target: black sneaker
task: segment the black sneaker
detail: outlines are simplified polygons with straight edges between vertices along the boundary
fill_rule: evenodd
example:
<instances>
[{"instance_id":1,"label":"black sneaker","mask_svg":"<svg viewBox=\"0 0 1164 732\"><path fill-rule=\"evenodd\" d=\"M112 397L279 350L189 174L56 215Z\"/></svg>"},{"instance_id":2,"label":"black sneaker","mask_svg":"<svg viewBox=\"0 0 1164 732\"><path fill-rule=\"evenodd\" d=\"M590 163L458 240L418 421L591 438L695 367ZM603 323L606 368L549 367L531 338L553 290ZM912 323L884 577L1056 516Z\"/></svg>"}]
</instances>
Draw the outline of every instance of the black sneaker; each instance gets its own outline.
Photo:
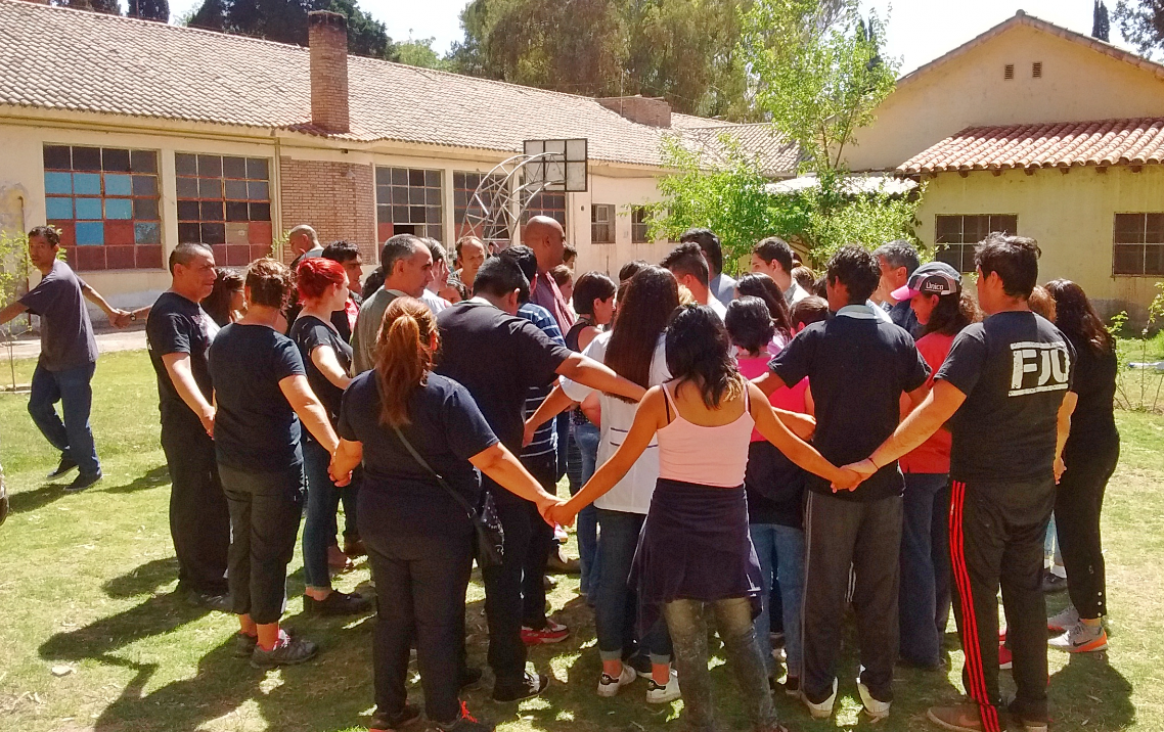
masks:
<instances>
[{"instance_id":1,"label":"black sneaker","mask_svg":"<svg viewBox=\"0 0 1164 732\"><path fill-rule=\"evenodd\" d=\"M103 475L99 472L91 475L79 474L64 490L68 492L74 493L83 491L100 481Z\"/></svg>"},{"instance_id":2,"label":"black sneaker","mask_svg":"<svg viewBox=\"0 0 1164 732\"><path fill-rule=\"evenodd\" d=\"M511 702L536 697L548 687L548 678L543 675L536 675L526 672L521 683L514 685L494 685L493 700L499 702Z\"/></svg>"},{"instance_id":3,"label":"black sneaker","mask_svg":"<svg viewBox=\"0 0 1164 732\"><path fill-rule=\"evenodd\" d=\"M784 684L784 691L787 696L798 698L801 693L799 677L788 676Z\"/></svg>"},{"instance_id":4,"label":"black sneaker","mask_svg":"<svg viewBox=\"0 0 1164 732\"><path fill-rule=\"evenodd\" d=\"M459 675L459 690L471 690L479 687L483 676L483 671L479 668L464 668Z\"/></svg>"},{"instance_id":5,"label":"black sneaker","mask_svg":"<svg viewBox=\"0 0 1164 732\"><path fill-rule=\"evenodd\" d=\"M220 594L209 592L202 592L191 590L187 595L186 600L189 605L216 611L228 613L233 613L233 608L231 598L229 594Z\"/></svg>"},{"instance_id":6,"label":"black sneaker","mask_svg":"<svg viewBox=\"0 0 1164 732\"><path fill-rule=\"evenodd\" d=\"M292 636L281 631L279 640L274 648L268 651L256 645L252 653L250 663L252 667L259 669L273 668L278 666L299 664L311 659L317 654L318 648L316 644L310 641Z\"/></svg>"},{"instance_id":7,"label":"black sneaker","mask_svg":"<svg viewBox=\"0 0 1164 732\"><path fill-rule=\"evenodd\" d=\"M53 480L62 477L78 467L76 461L69 457L62 455L59 463L56 468L46 475L46 479Z\"/></svg>"},{"instance_id":8,"label":"black sneaker","mask_svg":"<svg viewBox=\"0 0 1164 732\"><path fill-rule=\"evenodd\" d=\"M233 637L233 655L237 658L247 658L251 657L257 645L257 637L248 635L239 630Z\"/></svg>"},{"instance_id":9,"label":"black sneaker","mask_svg":"<svg viewBox=\"0 0 1164 732\"><path fill-rule=\"evenodd\" d=\"M1049 571L1045 571L1041 585L1041 588L1044 593L1055 593L1067 590L1068 586L1068 579L1065 577L1061 577Z\"/></svg>"},{"instance_id":10,"label":"black sneaker","mask_svg":"<svg viewBox=\"0 0 1164 732\"><path fill-rule=\"evenodd\" d=\"M495 726L490 723L480 721L470 715L464 702L461 702L461 713L458 719L451 723L445 724L437 723L437 728L445 732L494 732Z\"/></svg>"},{"instance_id":11,"label":"black sneaker","mask_svg":"<svg viewBox=\"0 0 1164 732\"><path fill-rule=\"evenodd\" d=\"M355 593L345 593L334 590L323 600L317 600L306 595L303 597L304 611L309 614L323 616L341 616L359 614L371 610L372 606L371 600Z\"/></svg>"},{"instance_id":12,"label":"black sneaker","mask_svg":"<svg viewBox=\"0 0 1164 732\"><path fill-rule=\"evenodd\" d=\"M401 711L393 715L376 711L369 725L369 732L392 732L410 725L418 720L420 716L420 710L413 705L405 704Z\"/></svg>"}]
</instances>

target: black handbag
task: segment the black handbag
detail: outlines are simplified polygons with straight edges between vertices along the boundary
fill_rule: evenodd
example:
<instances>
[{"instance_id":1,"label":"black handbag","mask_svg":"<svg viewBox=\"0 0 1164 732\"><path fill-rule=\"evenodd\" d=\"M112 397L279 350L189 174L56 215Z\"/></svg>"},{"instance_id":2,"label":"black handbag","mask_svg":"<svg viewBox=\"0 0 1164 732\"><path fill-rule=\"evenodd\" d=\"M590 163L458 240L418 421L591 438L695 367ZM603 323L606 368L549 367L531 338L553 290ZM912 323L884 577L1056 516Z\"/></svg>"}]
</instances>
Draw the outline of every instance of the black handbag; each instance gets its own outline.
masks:
<instances>
[{"instance_id":1,"label":"black handbag","mask_svg":"<svg viewBox=\"0 0 1164 732\"><path fill-rule=\"evenodd\" d=\"M487 489L483 489L480 504L476 509L457 491L450 486L428 463L414 448L398 427L393 427L398 438L416 462L433 476L441 487L465 510L474 526L477 540L476 557L478 565L483 569L489 567L501 565L504 559L504 531L491 492Z\"/></svg>"}]
</instances>

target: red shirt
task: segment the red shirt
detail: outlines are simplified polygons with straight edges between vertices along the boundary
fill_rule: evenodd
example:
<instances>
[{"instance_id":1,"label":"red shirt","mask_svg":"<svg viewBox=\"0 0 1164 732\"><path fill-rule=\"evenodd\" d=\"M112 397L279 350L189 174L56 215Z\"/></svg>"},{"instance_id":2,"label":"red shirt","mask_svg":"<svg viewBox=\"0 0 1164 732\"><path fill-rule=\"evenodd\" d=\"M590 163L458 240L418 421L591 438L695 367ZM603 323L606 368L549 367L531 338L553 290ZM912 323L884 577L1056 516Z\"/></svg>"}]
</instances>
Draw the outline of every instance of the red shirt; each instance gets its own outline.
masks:
<instances>
[{"instance_id":1,"label":"red shirt","mask_svg":"<svg viewBox=\"0 0 1164 732\"><path fill-rule=\"evenodd\" d=\"M943 426L920 446L900 459L899 464L903 473L933 474L949 473L950 467L951 433ZM926 383L927 387L932 388L934 378L950 350L955 336L936 333L930 333L918 340L916 344L919 351L931 369L931 373Z\"/></svg>"},{"instance_id":2,"label":"red shirt","mask_svg":"<svg viewBox=\"0 0 1164 732\"><path fill-rule=\"evenodd\" d=\"M575 323L575 317L572 313L556 282L548 272L538 272L531 286L530 301L547 309L554 317L562 334L566 334Z\"/></svg>"}]
</instances>

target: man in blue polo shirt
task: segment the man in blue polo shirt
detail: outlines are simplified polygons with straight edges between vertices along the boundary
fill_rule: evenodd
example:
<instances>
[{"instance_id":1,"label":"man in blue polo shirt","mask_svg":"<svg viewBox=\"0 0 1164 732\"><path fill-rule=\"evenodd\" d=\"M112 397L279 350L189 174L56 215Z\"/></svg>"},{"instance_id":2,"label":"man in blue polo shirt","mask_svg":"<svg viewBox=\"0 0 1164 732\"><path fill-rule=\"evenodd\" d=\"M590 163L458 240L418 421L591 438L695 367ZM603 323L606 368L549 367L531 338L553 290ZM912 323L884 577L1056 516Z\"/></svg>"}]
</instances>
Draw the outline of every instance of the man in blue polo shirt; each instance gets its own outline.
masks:
<instances>
[{"instance_id":1,"label":"man in blue polo shirt","mask_svg":"<svg viewBox=\"0 0 1164 732\"><path fill-rule=\"evenodd\" d=\"M80 473L65 490L72 492L84 490L100 480L102 475L89 422L92 399L91 381L94 373L97 350L91 322L84 300L88 299L98 305L115 325L130 316L128 312L113 308L63 261L58 258L60 241L58 232L49 226L33 228L28 235L29 258L43 276L39 284L15 302L0 311L0 326L26 312L41 316L41 353L33 376L28 410L33 420L49 442L62 453L58 467L47 476L51 479L59 477L78 467ZM62 404L63 420L54 407L59 400Z\"/></svg>"},{"instance_id":2,"label":"man in blue polo shirt","mask_svg":"<svg viewBox=\"0 0 1164 732\"><path fill-rule=\"evenodd\" d=\"M830 717L838 689L836 670L851 566L857 582L853 596L863 668L856 683L867 714L876 719L887 718L892 698L893 671L898 648L899 549L903 523L903 476L893 460L851 492L836 493L825 480L809 475L805 528L805 580L801 695L814 719ZM920 404L930 370L907 331L881 318L867 302L880 283L880 269L874 255L852 244L837 251L827 266L828 305L837 316L805 328L769 363L769 372L756 381L767 394L808 377L816 407L817 428L814 443L823 456L839 465L878 446L897 428L903 391Z\"/></svg>"}]
</instances>

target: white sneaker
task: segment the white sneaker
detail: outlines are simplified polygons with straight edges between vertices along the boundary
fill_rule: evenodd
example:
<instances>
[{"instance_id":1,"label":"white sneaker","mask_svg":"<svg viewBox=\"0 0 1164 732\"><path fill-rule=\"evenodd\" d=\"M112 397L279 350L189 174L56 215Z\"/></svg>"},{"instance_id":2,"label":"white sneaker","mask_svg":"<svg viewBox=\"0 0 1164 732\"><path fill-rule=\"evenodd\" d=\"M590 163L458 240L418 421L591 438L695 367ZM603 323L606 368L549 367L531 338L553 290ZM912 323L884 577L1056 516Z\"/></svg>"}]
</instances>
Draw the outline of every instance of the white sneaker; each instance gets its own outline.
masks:
<instances>
[{"instance_id":1,"label":"white sneaker","mask_svg":"<svg viewBox=\"0 0 1164 732\"><path fill-rule=\"evenodd\" d=\"M812 703L801 689L801 698L808 709L811 716L815 719L821 720L829 718L832 714L834 705L837 695L838 685L838 681L834 678L832 693L826 700L820 703Z\"/></svg>"},{"instance_id":2,"label":"white sneaker","mask_svg":"<svg viewBox=\"0 0 1164 732\"><path fill-rule=\"evenodd\" d=\"M1049 641L1049 647L1071 653L1092 652L1106 650L1108 646L1108 638L1102 624L1095 626L1089 626L1080 621L1065 632Z\"/></svg>"},{"instance_id":3,"label":"white sneaker","mask_svg":"<svg viewBox=\"0 0 1164 732\"><path fill-rule=\"evenodd\" d=\"M670 672L668 683L664 686L658 684L651 678L648 679L648 683L646 695L646 702L649 704L661 704L670 702L680 698L681 694L679 685L677 672L673 668Z\"/></svg>"},{"instance_id":4,"label":"white sneaker","mask_svg":"<svg viewBox=\"0 0 1164 732\"><path fill-rule=\"evenodd\" d=\"M873 697L866 686L858 678L857 683L859 695L865 711L874 722L883 720L889 717L891 702L882 702Z\"/></svg>"},{"instance_id":5,"label":"white sneaker","mask_svg":"<svg viewBox=\"0 0 1164 732\"><path fill-rule=\"evenodd\" d=\"M1064 610L1048 619L1047 624L1049 631L1057 634L1061 634L1073 628L1080 621L1080 617L1076 608L1072 605L1068 605Z\"/></svg>"},{"instance_id":6,"label":"white sneaker","mask_svg":"<svg viewBox=\"0 0 1164 732\"><path fill-rule=\"evenodd\" d=\"M636 670L627 663L623 663L621 673L617 679L612 677L602 672L597 689L597 694L601 697L613 697L617 695L622 686L628 685L634 681L637 677Z\"/></svg>"}]
</instances>

